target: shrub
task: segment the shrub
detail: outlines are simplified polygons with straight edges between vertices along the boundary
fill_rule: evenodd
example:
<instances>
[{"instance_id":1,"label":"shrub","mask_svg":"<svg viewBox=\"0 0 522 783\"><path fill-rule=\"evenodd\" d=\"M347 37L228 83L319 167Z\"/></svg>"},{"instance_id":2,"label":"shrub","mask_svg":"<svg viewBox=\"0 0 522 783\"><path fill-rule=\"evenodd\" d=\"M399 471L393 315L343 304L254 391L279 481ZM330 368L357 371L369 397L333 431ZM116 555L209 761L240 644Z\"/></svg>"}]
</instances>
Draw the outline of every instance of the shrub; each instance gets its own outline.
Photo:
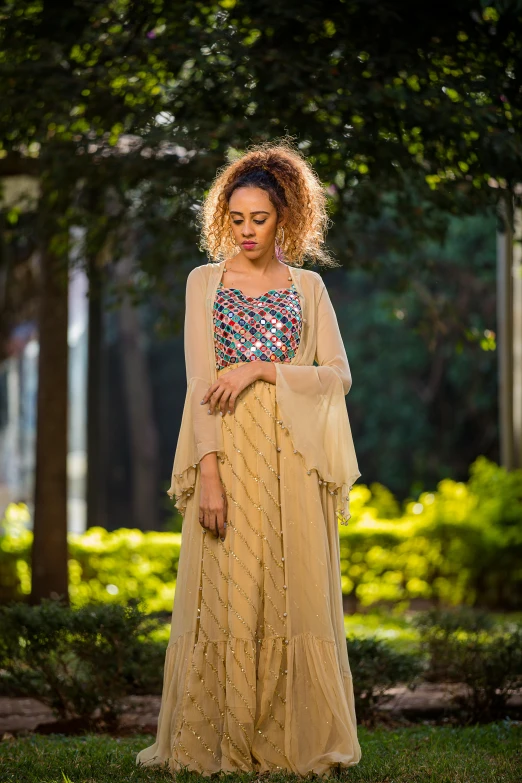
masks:
<instances>
[{"instance_id":1,"label":"shrub","mask_svg":"<svg viewBox=\"0 0 522 783\"><path fill-rule=\"evenodd\" d=\"M453 703L459 707L464 718L469 722L483 722L505 718L507 699L511 693L522 686L522 626L515 625L502 628L495 625L493 619L484 613L465 608L457 610L432 610L418 615L414 622L420 633L421 651L428 655L429 663L425 676L427 681L461 683L465 686L464 691L453 693Z\"/></svg>"},{"instance_id":2,"label":"shrub","mask_svg":"<svg viewBox=\"0 0 522 783\"><path fill-rule=\"evenodd\" d=\"M364 720L371 724L375 721L378 706L390 698L385 691L400 684L406 684L413 689L419 681L423 666L419 657L393 650L390 645L380 640L373 638L362 639L351 635L347 640L351 670L353 675L353 683L357 718Z\"/></svg>"},{"instance_id":3,"label":"shrub","mask_svg":"<svg viewBox=\"0 0 522 783\"><path fill-rule=\"evenodd\" d=\"M39 606L16 604L0 608L0 686L4 692L14 695L35 697L50 707L60 719L81 718L91 721L95 716L105 724L115 724L121 710L123 697L131 693L161 693L165 646L148 638L160 621L147 619L134 602L127 607L115 605L93 605L74 610L56 601L45 601Z\"/></svg>"},{"instance_id":4,"label":"shrub","mask_svg":"<svg viewBox=\"0 0 522 783\"><path fill-rule=\"evenodd\" d=\"M470 466L470 480L466 483L445 479L439 482L436 492L423 492L417 500L406 502L401 516L393 519L388 516L389 503L383 508L382 492L373 493L363 485L355 485L351 494L352 522L346 527L339 528L343 593L354 596L363 607L382 602L401 604L406 608L415 599L426 599L436 604L482 606L492 609L519 609L522 605L522 572L519 565L522 560L522 470L508 471L481 456Z\"/></svg>"},{"instance_id":5,"label":"shrub","mask_svg":"<svg viewBox=\"0 0 522 783\"><path fill-rule=\"evenodd\" d=\"M22 599L30 590L31 585L30 566L30 556L32 541L32 532L27 529L30 519L29 511L26 505L12 503L8 507L5 517L0 528L0 586L0 604Z\"/></svg>"},{"instance_id":6,"label":"shrub","mask_svg":"<svg viewBox=\"0 0 522 783\"><path fill-rule=\"evenodd\" d=\"M522 609L522 471L508 471L480 456L470 468L468 484L447 479L439 482L436 492L423 492L417 500L405 502L402 512L390 492L377 483L370 488L356 484L351 493L352 518L348 526L339 526L341 570L343 594L353 597L353 604L366 607L382 604L406 608L418 599L437 605L480 605L493 609ZM69 535L70 598L73 605L80 606L93 602L124 603L133 598L142 602L148 612L172 610L182 534L145 532L124 529L108 532L101 528L91 528L81 536ZM30 557L32 534L26 528L29 514L19 506L12 505L3 524L5 534L0 536L0 602L22 599L30 590Z\"/></svg>"},{"instance_id":7,"label":"shrub","mask_svg":"<svg viewBox=\"0 0 522 783\"><path fill-rule=\"evenodd\" d=\"M96 526L80 536L73 535L69 536L69 551L70 597L73 605L80 606L90 603L109 602L122 604L135 599L149 612L172 610L182 535L171 533L144 532L134 529L122 529L110 532Z\"/></svg>"}]
</instances>

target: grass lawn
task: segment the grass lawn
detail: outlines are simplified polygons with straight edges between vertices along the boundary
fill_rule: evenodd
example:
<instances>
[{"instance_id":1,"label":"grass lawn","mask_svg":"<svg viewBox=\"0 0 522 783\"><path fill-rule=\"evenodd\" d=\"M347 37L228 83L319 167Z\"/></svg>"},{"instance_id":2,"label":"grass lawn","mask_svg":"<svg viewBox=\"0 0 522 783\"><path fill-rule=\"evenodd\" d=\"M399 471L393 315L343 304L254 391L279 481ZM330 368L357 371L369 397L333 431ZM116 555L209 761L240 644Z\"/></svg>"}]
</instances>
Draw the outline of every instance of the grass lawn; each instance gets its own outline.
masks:
<instances>
[{"instance_id":1,"label":"grass lawn","mask_svg":"<svg viewBox=\"0 0 522 783\"><path fill-rule=\"evenodd\" d=\"M344 620L345 631L347 635L354 635L359 638L374 638L384 641L398 652L411 652L417 649L419 641L419 635L411 622L411 617L404 614L394 614L390 612L382 612L374 611L366 614L358 613L350 615L345 615Z\"/></svg>"},{"instance_id":2,"label":"grass lawn","mask_svg":"<svg viewBox=\"0 0 522 783\"><path fill-rule=\"evenodd\" d=\"M491 725L462 728L420 726L395 730L380 729L371 731L359 726L359 734L363 755L360 764L342 773L343 780L373 783L488 783L518 783L522 766L522 723L505 721ZM133 781L169 781L173 778L167 770L135 767L135 754L154 740L150 735L121 739L92 735L83 737L30 737L0 742L0 779L2 783L129 783ZM230 783L255 779L253 775L229 775ZM289 775L274 774L268 780L300 780ZM193 773L179 775L179 779L196 780L200 777Z\"/></svg>"}]
</instances>

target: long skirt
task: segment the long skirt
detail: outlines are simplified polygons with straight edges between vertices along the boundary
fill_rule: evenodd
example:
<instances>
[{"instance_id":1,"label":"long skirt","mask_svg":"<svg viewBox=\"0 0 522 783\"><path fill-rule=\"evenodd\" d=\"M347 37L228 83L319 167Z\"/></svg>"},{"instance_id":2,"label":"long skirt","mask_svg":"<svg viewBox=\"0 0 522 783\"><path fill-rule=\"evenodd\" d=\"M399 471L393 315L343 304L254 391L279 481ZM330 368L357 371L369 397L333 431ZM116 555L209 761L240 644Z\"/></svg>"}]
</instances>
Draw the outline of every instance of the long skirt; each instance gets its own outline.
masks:
<instances>
[{"instance_id":1,"label":"long skirt","mask_svg":"<svg viewBox=\"0 0 522 783\"><path fill-rule=\"evenodd\" d=\"M304 776L311 772L327 777L335 769L356 765L362 756L357 737L352 678L345 639L340 574L339 543L335 499L315 471L308 471L280 417L274 385L258 379L238 396L235 412L221 417L224 448L217 465L228 500L227 533L224 543L198 522L200 471L195 470L195 483L185 511L170 638L166 654L162 700L155 743L138 754L137 764L168 765L173 774L185 767L206 776L218 772L286 770ZM218 376L232 368L220 368Z\"/></svg>"}]
</instances>

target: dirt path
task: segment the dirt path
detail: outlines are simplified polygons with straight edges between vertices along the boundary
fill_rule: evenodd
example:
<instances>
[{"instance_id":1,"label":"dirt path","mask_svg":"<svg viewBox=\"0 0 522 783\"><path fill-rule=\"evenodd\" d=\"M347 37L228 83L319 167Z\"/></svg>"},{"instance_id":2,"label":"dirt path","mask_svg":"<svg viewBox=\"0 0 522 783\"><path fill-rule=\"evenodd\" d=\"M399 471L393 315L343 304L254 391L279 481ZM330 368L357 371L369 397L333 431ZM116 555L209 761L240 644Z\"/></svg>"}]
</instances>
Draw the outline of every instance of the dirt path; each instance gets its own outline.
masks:
<instances>
[{"instance_id":1,"label":"dirt path","mask_svg":"<svg viewBox=\"0 0 522 783\"><path fill-rule=\"evenodd\" d=\"M392 716L436 718L445 712L451 712L451 696L457 686L424 683L412 691L405 687L390 688L386 693L390 698L380 708L385 714ZM50 709L37 700L28 698L10 698L0 697L0 739L5 734L16 734L32 732L38 727L38 731L49 731L55 719ZM123 733L143 732L155 734L160 706L160 696L130 696L125 700L123 713L119 729ZM522 714L522 691L511 697L508 703L511 711L516 711Z\"/></svg>"}]
</instances>

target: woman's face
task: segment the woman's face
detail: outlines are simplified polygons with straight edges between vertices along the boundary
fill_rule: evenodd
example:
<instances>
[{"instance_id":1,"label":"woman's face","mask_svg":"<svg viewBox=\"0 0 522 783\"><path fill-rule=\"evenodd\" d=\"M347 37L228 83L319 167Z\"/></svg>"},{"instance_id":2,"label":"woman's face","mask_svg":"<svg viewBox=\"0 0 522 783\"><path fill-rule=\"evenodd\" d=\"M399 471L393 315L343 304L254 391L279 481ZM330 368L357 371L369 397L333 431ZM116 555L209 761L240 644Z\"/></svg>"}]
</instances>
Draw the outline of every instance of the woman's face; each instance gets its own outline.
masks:
<instances>
[{"instance_id":1,"label":"woman's face","mask_svg":"<svg viewBox=\"0 0 522 783\"><path fill-rule=\"evenodd\" d=\"M232 231L236 242L246 257L253 260L258 258L267 253L273 254L276 232L279 225L277 212L265 190L257 187L242 187L235 190L229 200L229 212Z\"/></svg>"}]
</instances>

